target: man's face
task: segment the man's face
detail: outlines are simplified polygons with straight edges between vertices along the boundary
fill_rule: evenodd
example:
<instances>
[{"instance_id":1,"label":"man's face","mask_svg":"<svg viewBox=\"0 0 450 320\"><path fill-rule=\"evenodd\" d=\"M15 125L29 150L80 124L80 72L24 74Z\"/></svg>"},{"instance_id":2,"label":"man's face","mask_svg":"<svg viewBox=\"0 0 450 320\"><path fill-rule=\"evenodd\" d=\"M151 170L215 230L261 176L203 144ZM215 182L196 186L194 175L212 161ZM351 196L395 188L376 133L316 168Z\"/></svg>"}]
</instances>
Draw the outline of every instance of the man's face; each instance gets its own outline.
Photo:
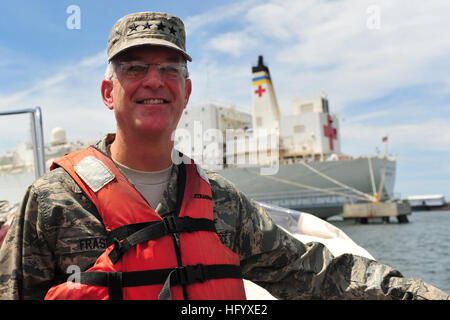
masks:
<instances>
[{"instance_id":1,"label":"man's face","mask_svg":"<svg viewBox=\"0 0 450 320\"><path fill-rule=\"evenodd\" d=\"M102 83L102 92L104 101L108 108L114 110L118 128L125 135L137 135L141 137L160 135L170 136L176 127L184 109L187 105L191 90L191 81L182 76L176 77L169 77L162 72L154 65L149 66L147 73L143 77L133 78L126 74L120 67L121 62L129 63L136 60L145 64L178 63L184 62L180 53L173 49L162 47L141 46L130 49L119 55L115 60L118 65L114 79L110 81L106 80Z\"/></svg>"}]
</instances>

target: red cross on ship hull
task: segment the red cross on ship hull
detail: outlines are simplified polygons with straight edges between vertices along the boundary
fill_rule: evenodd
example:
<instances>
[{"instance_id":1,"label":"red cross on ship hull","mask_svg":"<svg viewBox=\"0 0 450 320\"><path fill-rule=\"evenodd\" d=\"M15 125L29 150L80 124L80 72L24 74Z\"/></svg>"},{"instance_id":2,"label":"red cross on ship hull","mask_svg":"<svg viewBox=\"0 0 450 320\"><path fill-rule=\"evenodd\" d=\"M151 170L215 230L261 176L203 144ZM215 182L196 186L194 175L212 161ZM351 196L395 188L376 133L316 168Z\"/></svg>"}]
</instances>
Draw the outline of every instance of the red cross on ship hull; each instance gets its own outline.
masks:
<instances>
[{"instance_id":1,"label":"red cross on ship hull","mask_svg":"<svg viewBox=\"0 0 450 320\"><path fill-rule=\"evenodd\" d=\"M337 129L332 127L333 120L332 120L330 115L328 115L327 119L328 123L325 127L324 125L324 136L329 138L329 146L330 150L334 150L333 138L337 140Z\"/></svg>"}]
</instances>

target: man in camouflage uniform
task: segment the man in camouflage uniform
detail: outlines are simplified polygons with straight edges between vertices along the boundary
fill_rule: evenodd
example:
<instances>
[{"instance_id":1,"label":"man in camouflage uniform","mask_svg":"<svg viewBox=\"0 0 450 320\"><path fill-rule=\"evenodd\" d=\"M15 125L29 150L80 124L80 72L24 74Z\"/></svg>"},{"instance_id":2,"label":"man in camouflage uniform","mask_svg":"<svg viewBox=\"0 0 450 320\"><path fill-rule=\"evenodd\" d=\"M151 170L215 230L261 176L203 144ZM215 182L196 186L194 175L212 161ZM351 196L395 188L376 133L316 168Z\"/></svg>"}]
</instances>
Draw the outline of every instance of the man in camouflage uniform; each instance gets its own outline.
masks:
<instances>
[{"instance_id":1,"label":"man in camouflage uniform","mask_svg":"<svg viewBox=\"0 0 450 320\"><path fill-rule=\"evenodd\" d=\"M334 257L324 245L317 243L304 244L278 227L257 203L248 198L231 183L216 173L206 171L212 190L215 224L220 241L240 257L243 276L265 288L278 299L446 299L448 295L436 288L419 280L405 279L397 270L364 257L348 254ZM42 299L51 286L55 284L55 276L66 273L70 266L77 266L82 270L88 269L106 248L106 231L97 209L63 168L57 168L33 183L28 189L0 251L0 298L5 299ZM156 212L164 218L176 209L178 166L168 163L173 145L170 137L188 101L191 85L187 75L155 101L142 101L149 98L141 95L133 101L133 95L127 95L131 89L117 80L119 70L116 66L112 78L105 79L102 84L103 100L110 109L114 110L118 126L117 133L106 136L95 146L115 161L131 169L148 172L171 168L161 197L155 206ZM108 43L108 61L114 56L131 52L138 55L176 54L184 62L191 59L185 51L185 37L183 24L179 19L170 15L157 13L140 13L123 17L113 28ZM151 116L151 121L146 122L146 115L134 113L132 106L139 104L162 104L172 113L164 114L165 110ZM169 85L149 67L142 85L147 91L156 87L160 90ZM132 135L137 132L145 138L141 140ZM132 183L136 182L124 171L125 175ZM139 86L134 93L144 92Z\"/></svg>"}]
</instances>

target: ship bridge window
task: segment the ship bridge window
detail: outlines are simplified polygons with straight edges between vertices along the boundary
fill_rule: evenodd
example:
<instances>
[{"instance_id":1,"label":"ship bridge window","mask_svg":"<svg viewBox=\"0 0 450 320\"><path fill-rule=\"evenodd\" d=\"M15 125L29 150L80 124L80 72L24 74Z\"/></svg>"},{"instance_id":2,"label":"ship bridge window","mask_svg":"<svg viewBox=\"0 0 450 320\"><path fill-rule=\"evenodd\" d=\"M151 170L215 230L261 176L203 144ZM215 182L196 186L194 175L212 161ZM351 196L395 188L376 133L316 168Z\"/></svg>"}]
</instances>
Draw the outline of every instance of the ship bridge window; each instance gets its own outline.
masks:
<instances>
[{"instance_id":1,"label":"ship bridge window","mask_svg":"<svg viewBox=\"0 0 450 320\"><path fill-rule=\"evenodd\" d=\"M323 98L322 99L323 110L325 113L329 113L329 111L328 100Z\"/></svg>"},{"instance_id":2,"label":"ship bridge window","mask_svg":"<svg viewBox=\"0 0 450 320\"><path fill-rule=\"evenodd\" d=\"M305 126L303 125L297 125L295 126L294 127L294 133L304 133L305 131Z\"/></svg>"},{"instance_id":3,"label":"ship bridge window","mask_svg":"<svg viewBox=\"0 0 450 320\"><path fill-rule=\"evenodd\" d=\"M306 113L313 112L313 104L311 103L307 103L309 104L305 104L301 105L301 109L302 113Z\"/></svg>"}]
</instances>

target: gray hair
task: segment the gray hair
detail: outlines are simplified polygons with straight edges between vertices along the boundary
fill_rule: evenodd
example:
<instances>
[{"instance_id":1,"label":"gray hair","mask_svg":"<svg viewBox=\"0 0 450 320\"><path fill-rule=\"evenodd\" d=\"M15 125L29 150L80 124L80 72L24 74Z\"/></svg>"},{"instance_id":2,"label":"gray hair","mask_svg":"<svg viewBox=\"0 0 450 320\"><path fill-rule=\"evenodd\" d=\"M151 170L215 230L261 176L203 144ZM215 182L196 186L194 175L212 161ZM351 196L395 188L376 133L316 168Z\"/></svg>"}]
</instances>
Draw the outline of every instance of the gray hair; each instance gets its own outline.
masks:
<instances>
[{"instance_id":1,"label":"gray hair","mask_svg":"<svg viewBox=\"0 0 450 320\"><path fill-rule=\"evenodd\" d=\"M115 65L114 61L110 61L107 66L105 73L105 79L110 81L114 79L115 73Z\"/></svg>"}]
</instances>

